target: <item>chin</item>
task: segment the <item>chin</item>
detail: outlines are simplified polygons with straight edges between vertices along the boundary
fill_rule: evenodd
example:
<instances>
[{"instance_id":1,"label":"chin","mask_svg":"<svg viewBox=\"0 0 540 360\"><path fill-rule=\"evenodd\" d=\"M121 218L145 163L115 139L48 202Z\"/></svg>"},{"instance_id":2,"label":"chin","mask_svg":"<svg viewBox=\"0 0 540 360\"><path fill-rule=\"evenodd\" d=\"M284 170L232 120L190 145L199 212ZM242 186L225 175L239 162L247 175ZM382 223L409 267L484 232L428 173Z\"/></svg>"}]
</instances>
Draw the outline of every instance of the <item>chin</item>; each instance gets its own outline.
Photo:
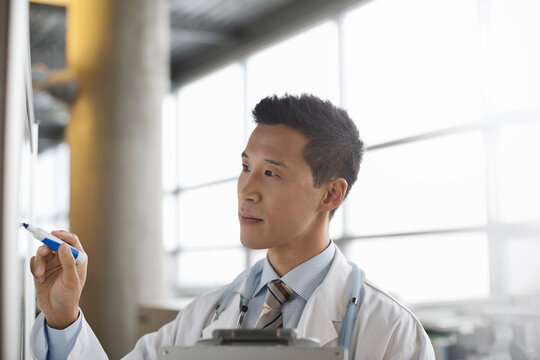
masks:
<instances>
[{"instance_id":1,"label":"chin","mask_svg":"<svg viewBox=\"0 0 540 360\"><path fill-rule=\"evenodd\" d=\"M263 242L256 241L255 239L250 239L249 237L240 235L240 238L242 245L247 248L253 250L258 250L265 249L267 248Z\"/></svg>"}]
</instances>

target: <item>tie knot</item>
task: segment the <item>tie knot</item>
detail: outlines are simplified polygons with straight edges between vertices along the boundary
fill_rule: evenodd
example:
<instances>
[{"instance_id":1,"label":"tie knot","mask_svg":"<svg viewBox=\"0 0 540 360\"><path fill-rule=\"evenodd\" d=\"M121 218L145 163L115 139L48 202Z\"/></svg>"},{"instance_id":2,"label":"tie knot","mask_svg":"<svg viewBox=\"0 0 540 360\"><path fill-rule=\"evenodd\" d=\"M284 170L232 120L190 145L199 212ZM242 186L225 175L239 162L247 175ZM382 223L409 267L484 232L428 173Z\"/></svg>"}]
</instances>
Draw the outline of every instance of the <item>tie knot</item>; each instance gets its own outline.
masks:
<instances>
[{"instance_id":1,"label":"tie knot","mask_svg":"<svg viewBox=\"0 0 540 360\"><path fill-rule=\"evenodd\" d=\"M282 306L290 295L294 292L291 287L287 285L281 280L275 280L267 283L267 292L265 301L260 315L254 328L282 328L283 326Z\"/></svg>"},{"instance_id":2,"label":"tie knot","mask_svg":"<svg viewBox=\"0 0 540 360\"><path fill-rule=\"evenodd\" d=\"M268 283L267 286L269 290L270 291L277 297L282 304L286 301L288 297L294 293L294 291L291 287L286 284L281 280L273 280Z\"/></svg>"}]
</instances>

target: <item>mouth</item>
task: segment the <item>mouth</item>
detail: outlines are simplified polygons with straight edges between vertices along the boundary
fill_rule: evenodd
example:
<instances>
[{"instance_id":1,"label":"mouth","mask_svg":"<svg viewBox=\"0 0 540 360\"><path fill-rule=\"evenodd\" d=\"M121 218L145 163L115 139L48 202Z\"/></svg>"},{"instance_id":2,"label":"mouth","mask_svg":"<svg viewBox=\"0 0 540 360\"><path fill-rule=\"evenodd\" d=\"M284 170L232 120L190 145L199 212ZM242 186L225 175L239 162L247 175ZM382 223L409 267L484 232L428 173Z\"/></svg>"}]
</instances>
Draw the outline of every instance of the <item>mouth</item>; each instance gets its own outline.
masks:
<instances>
[{"instance_id":1,"label":"mouth","mask_svg":"<svg viewBox=\"0 0 540 360\"><path fill-rule=\"evenodd\" d=\"M264 219L258 218L249 212L242 210L240 210L238 214L239 220L241 225L249 225L261 223Z\"/></svg>"}]
</instances>

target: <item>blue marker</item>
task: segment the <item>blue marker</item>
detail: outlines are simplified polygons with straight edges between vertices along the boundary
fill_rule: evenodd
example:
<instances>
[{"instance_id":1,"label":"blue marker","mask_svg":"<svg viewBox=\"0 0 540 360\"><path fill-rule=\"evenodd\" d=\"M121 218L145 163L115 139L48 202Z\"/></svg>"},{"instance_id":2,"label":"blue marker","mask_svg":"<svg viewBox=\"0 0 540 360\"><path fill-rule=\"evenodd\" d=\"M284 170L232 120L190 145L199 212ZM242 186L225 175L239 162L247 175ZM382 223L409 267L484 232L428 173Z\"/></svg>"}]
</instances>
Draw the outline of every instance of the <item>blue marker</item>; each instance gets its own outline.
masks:
<instances>
[{"instance_id":1,"label":"blue marker","mask_svg":"<svg viewBox=\"0 0 540 360\"><path fill-rule=\"evenodd\" d=\"M36 228L26 223L20 223L25 228L37 239L42 242L53 250L57 251L60 245L65 242L44 230L40 228ZM74 258L75 258L77 264L84 264L87 260L87 254L84 253L66 243L70 248Z\"/></svg>"}]
</instances>

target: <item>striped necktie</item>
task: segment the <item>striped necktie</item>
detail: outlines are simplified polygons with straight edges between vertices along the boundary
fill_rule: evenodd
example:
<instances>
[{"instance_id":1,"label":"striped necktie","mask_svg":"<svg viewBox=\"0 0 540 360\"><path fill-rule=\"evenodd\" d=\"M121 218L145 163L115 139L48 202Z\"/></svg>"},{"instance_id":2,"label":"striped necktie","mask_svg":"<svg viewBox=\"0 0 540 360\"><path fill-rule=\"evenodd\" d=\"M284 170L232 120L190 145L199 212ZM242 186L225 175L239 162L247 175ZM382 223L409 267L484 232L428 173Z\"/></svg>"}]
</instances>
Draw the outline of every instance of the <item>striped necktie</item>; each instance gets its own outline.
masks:
<instances>
[{"instance_id":1,"label":"striped necktie","mask_svg":"<svg viewBox=\"0 0 540 360\"><path fill-rule=\"evenodd\" d=\"M282 306L289 296L295 292L287 285L280 280L275 280L267 283L267 292L265 301L260 315L254 328L267 329L283 328Z\"/></svg>"}]
</instances>

